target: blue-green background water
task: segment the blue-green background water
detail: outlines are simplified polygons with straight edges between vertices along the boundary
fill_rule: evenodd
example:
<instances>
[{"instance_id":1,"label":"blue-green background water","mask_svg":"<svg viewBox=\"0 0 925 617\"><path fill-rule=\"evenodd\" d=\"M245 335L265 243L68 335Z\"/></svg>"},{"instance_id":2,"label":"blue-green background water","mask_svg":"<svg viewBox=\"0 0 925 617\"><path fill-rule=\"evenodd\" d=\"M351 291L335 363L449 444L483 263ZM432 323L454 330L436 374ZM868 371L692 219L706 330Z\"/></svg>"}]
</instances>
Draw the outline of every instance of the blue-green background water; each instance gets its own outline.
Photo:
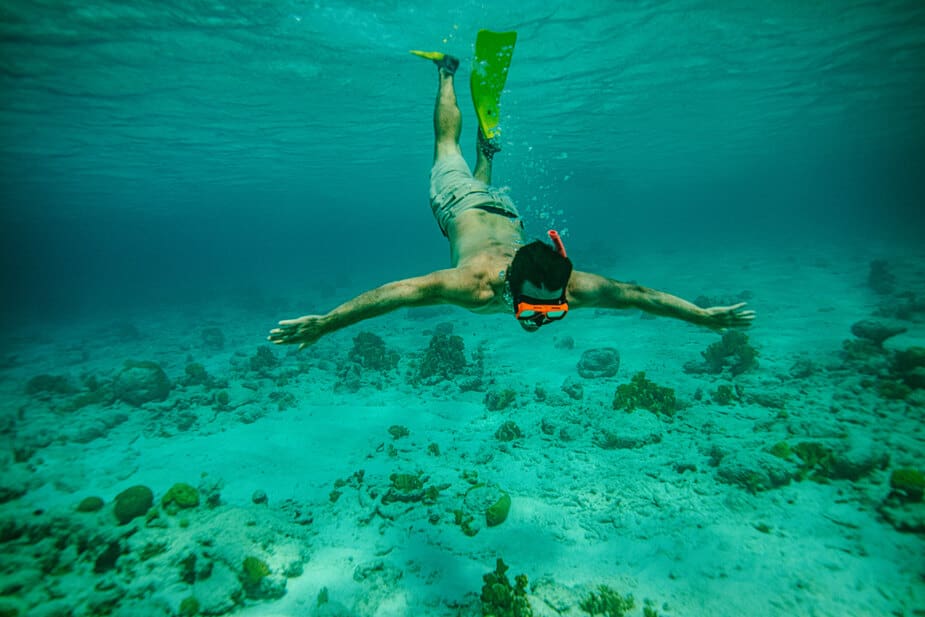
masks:
<instances>
[{"instance_id":1,"label":"blue-green background water","mask_svg":"<svg viewBox=\"0 0 925 617\"><path fill-rule=\"evenodd\" d=\"M661 616L852 615L909 615L925 605L921 568L925 505L892 484L925 468L921 351L925 346L925 179L925 6L924 2L596 2L550 3L250 2L44 2L0 4L0 615L177 616L186 597L202 600L204 615L478 615L481 580L499 557L530 578L534 615L579 615L582 600L604 583L623 593L656 601ZM478 29L517 30L519 37L502 106L503 147L493 177L509 189L533 237L558 227L577 268L655 287L705 305L747 301L759 316L739 350L758 364L704 373L704 360L724 342L712 331L630 310L582 310L532 336L507 315L481 316L450 306L399 311L329 335L308 350L270 346L263 339L277 320L322 311L385 281L448 267L448 250L427 205L436 70L407 50L436 49L459 55L464 154L473 161L475 123L468 96L468 61ZM177 481L198 486L204 504L176 518L165 506L126 527L116 525L114 499L132 484L150 487L156 505ZM677 410L624 412L616 396L641 375L676 394ZM421 380L450 323L464 345L465 371L432 384ZM476 473L480 486L508 492L513 504L505 524L468 535L458 519L483 520L493 493L470 499ZM396 474L424 474L440 493L428 507L386 501ZM247 556L267 560L270 589L245 599L240 570ZM390 369L356 362L362 332L380 334ZM610 377L587 376L586 352L615 347ZM74 509L86 496L105 502L95 515ZM190 580L190 555L202 565Z\"/></svg>"},{"instance_id":2,"label":"blue-green background water","mask_svg":"<svg viewBox=\"0 0 925 617\"><path fill-rule=\"evenodd\" d=\"M440 49L469 59L477 29L518 30L519 38L503 104L504 151L496 161L495 181L508 185L536 235L550 222L568 229L569 250L581 266L654 245L716 251L747 242L774 248L824 242L888 244L921 240L925 149L925 4L917 0L881 2L600 2L550 3L394 2L78 2L13 0L0 7L0 248L3 307L15 324L38 315L58 317L152 302L180 302L220 293L278 293L317 299L319 286L365 285L446 266L446 248L426 205L435 71L407 53L410 48ZM464 60L459 82L465 124L464 151L471 155L474 129Z\"/></svg>"}]
</instances>

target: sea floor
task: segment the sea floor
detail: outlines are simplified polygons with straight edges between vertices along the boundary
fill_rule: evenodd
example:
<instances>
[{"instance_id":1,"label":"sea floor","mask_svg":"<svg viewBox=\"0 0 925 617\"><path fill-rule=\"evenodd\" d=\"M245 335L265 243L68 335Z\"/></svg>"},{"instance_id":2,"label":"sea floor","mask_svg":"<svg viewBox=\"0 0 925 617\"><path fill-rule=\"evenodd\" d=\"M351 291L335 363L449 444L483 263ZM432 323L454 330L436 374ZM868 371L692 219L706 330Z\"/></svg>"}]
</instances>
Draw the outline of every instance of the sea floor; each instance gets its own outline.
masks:
<instances>
[{"instance_id":1,"label":"sea floor","mask_svg":"<svg viewBox=\"0 0 925 617\"><path fill-rule=\"evenodd\" d=\"M298 297L241 308L228 301L154 309L4 334L0 357L2 476L0 487L0 616L156 615L327 616L481 615L482 579L503 559L510 585L523 573L533 616L612 614L640 615L685 616L798 615L831 616L925 615L925 505L913 485L925 470L925 398L913 348L925 346L925 254L818 250L786 254L665 252L631 258L602 272L695 299L702 294L722 303L746 299L759 314L745 341L728 338L687 324L630 311L580 311L534 335L523 333L508 316L480 317L452 307L405 310L337 332L305 351L267 346L263 338L277 320L330 307L300 305ZM167 495L177 482L193 486L197 505ZM885 259L885 269L870 281L871 263ZM907 329L876 344L892 328ZM622 408L635 395L635 411Z\"/></svg>"}]
</instances>

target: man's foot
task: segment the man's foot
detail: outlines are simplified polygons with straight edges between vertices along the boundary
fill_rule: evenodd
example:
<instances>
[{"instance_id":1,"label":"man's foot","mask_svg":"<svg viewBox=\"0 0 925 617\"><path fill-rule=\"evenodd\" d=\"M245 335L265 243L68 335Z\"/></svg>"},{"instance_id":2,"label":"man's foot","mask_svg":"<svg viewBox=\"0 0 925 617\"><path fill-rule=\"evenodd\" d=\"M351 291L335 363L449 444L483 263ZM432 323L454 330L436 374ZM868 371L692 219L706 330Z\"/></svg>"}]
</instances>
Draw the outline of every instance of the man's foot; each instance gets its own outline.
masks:
<instances>
[{"instance_id":1,"label":"man's foot","mask_svg":"<svg viewBox=\"0 0 925 617\"><path fill-rule=\"evenodd\" d=\"M501 151L501 146L496 142L485 137L480 127L478 128L477 145L481 154L490 161L492 160L495 154Z\"/></svg>"},{"instance_id":2,"label":"man's foot","mask_svg":"<svg viewBox=\"0 0 925 617\"><path fill-rule=\"evenodd\" d=\"M427 59L432 60L437 66L440 71L450 75L454 75L460 63L459 59L451 55L442 52L411 50L411 54Z\"/></svg>"}]
</instances>

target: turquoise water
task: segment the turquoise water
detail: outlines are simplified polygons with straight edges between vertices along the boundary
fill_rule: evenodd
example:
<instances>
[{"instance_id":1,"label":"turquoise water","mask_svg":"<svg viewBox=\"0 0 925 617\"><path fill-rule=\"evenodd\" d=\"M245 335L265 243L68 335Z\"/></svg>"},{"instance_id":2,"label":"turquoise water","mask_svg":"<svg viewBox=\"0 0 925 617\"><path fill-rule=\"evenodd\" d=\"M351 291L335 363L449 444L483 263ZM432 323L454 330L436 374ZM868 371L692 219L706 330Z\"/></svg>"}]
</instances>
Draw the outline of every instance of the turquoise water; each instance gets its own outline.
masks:
<instances>
[{"instance_id":1,"label":"turquoise water","mask_svg":"<svg viewBox=\"0 0 925 617\"><path fill-rule=\"evenodd\" d=\"M920 229L923 132L923 10L920 2L901 2L786 3L756 9L751 3L577 3L569 8L529 2L506 10L492 4L320 3L114 3L10 2L3 9L2 97L3 293L31 307L67 303L86 289L111 300L157 288L157 297L178 292L179 278L194 278L197 284L285 281L304 269L305 242L338 264L380 240L380 229L419 249L378 255L371 279L439 260L443 251L427 215L425 185L430 158L430 107L435 79L407 49L436 48L469 57L478 28L517 29L520 39L504 102L505 153L496 175L510 186L521 208L562 213L580 246L612 242L614 228L681 238L717 232L752 242L773 228L775 241L875 235L887 242ZM473 116L465 104L465 152L471 152Z\"/></svg>"},{"instance_id":2,"label":"turquoise water","mask_svg":"<svg viewBox=\"0 0 925 617\"><path fill-rule=\"evenodd\" d=\"M266 2L9 2L0 7L0 389L3 482L0 491L0 615L180 615L185 598L196 597L204 615L478 615L482 578L500 557L528 576L534 615L583 615L582 602L601 585L635 596L634 616L648 598L660 615L919 615L925 603L921 561L925 506L890 483L896 470L925 470L920 366L898 367L925 345L925 178L925 5L921 2L596 2L550 3ZM521 209L530 237L558 227L577 267L712 304L748 301L759 317L749 335L759 363L742 373L694 371L718 336L679 321L641 319L638 311L587 310L530 337L505 316L482 317L447 307L397 312L332 335L306 352L265 346L265 336L278 320L323 311L384 282L448 267L447 248L427 206L436 71L407 51L432 48L459 56L464 154L474 162L475 122L466 87L476 33L483 28L519 32L502 106L502 147L493 174ZM203 499L194 509L116 526L113 499L130 485L150 485L156 505L176 481L195 485ZM676 417L614 409L616 389L641 372L679 396ZM468 373L428 385L416 372L446 322L464 344ZM469 537L454 512L489 506L504 492L513 497L510 520ZM353 345L359 332L376 332L398 359L384 368L357 370ZM383 501L398 474L420 474L441 493L432 503ZM604 346L620 350L617 375L586 378L575 370L584 352ZM134 404L124 390L133 370L165 375L168 393ZM821 460L769 454L780 442L822 444ZM896 332L880 347L851 329L866 318ZM241 563L257 557L272 573L250 581ZM90 495L105 500L99 513L75 513L74 506ZM507 443L496 434L508 419L524 434ZM628 429L633 447L608 438Z\"/></svg>"}]
</instances>

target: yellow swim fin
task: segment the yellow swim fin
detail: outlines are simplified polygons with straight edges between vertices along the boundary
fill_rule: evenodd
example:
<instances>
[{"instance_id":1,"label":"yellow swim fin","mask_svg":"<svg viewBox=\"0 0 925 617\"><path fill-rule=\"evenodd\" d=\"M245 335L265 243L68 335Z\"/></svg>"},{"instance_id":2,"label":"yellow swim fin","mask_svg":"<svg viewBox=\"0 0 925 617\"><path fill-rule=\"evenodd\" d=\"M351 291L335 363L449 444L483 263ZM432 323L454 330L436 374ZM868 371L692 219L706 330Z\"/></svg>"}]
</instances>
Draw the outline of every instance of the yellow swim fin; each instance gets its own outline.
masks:
<instances>
[{"instance_id":1,"label":"yellow swim fin","mask_svg":"<svg viewBox=\"0 0 925 617\"><path fill-rule=\"evenodd\" d=\"M444 58L445 54L442 52L432 51L410 50L410 53L419 57L438 62Z\"/></svg>"},{"instance_id":2,"label":"yellow swim fin","mask_svg":"<svg viewBox=\"0 0 925 617\"><path fill-rule=\"evenodd\" d=\"M500 109L500 98L504 88L517 36L517 32L495 32L487 30L480 30L477 35L473 65L470 77L470 88L474 106L483 135L490 140L499 135Z\"/></svg>"},{"instance_id":3,"label":"yellow swim fin","mask_svg":"<svg viewBox=\"0 0 925 617\"><path fill-rule=\"evenodd\" d=\"M442 70L452 75L455 73L459 65L459 60L453 56L442 52L434 51L430 51L410 50L410 53L419 57L431 60Z\"/></svg>"}]
</instances>

